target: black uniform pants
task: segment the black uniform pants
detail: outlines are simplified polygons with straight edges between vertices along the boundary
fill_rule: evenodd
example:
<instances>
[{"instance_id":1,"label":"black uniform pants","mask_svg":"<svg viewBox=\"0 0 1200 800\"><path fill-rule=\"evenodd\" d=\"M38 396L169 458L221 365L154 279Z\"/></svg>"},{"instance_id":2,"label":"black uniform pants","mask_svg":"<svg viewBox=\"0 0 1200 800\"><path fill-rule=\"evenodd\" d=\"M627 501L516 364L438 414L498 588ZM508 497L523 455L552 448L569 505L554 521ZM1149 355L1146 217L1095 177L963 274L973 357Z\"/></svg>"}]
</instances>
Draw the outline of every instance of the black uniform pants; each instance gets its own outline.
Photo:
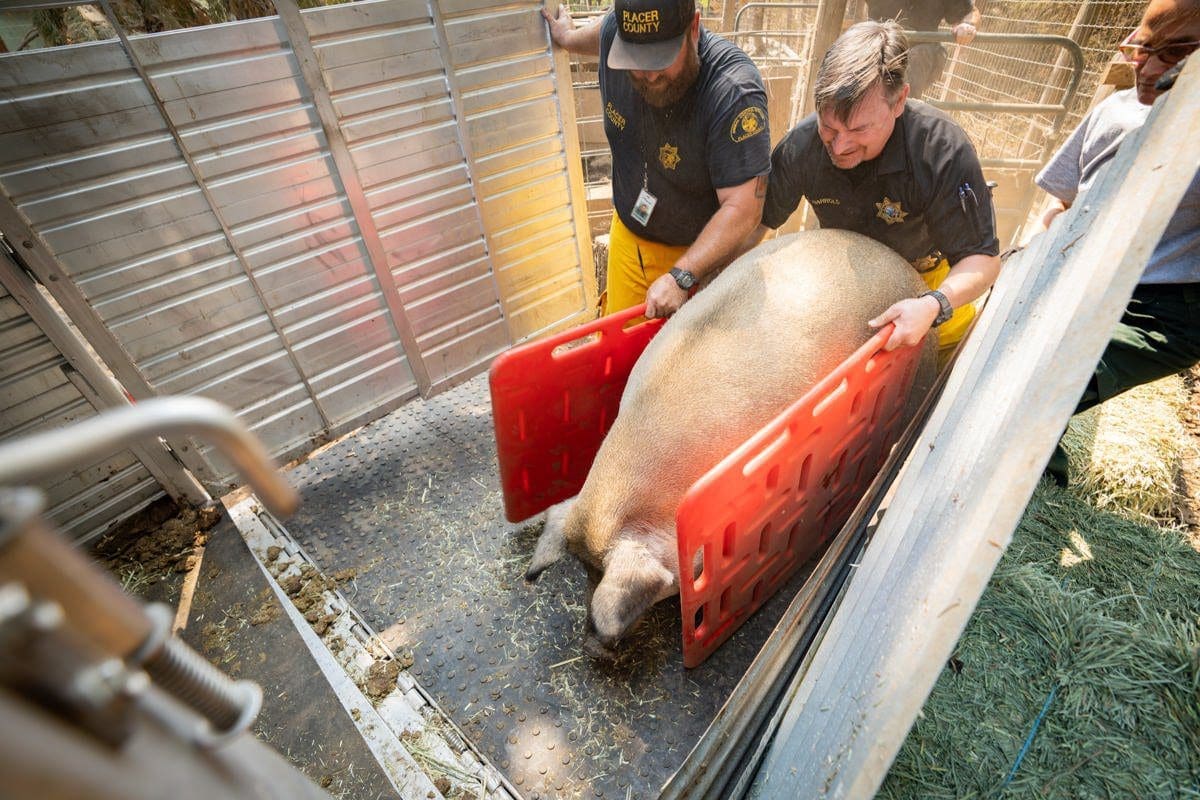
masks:
<instances>
[{"instance_id":1,"label":"black uniform pants","mask_svg":"<svg viewBox=\"0 0 1200 800\"><path fill-rule=\"evenodd\" d=\"M1137 287L1075 409L1075 414L1084 411L1130 389L1186 370L1200 362L1200 283L1184 284L1142 284ZM1047 471L1061 486L1067 483L1067 457L1059 443L1047 467Z\"/></svg>"},{"instance_id":2,"label":"black uniform pants","mask_svg":"<svg viewBox=\"0 0 1200 800\"><path fill-rule=\"evenodd\" d=\"M1200 362L1200 284L1147 284L1139 285L1116 328L1076 409L1078 413L1132 388L1186 370Z\"/></svg>"}]
</instances>

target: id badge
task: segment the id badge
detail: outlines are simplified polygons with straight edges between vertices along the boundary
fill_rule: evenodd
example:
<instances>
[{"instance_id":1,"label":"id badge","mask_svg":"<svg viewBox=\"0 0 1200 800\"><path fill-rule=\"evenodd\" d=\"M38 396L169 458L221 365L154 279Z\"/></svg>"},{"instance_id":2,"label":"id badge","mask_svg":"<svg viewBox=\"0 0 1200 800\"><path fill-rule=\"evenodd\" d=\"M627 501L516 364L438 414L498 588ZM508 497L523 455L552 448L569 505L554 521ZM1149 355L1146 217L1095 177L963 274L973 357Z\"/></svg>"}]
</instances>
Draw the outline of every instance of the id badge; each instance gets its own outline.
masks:
<instances>
[{"instance_id":1,"label":"id badge","mask_svg":"<svg viewBox=\"0 0 1200 800\"><path fill-rule=\"evenodd\" d=\"M634 206L631 212L631 217L645 227L648 223L657 202L657 198L646 190L648 189L643 188L637 198Z\"/></svg>"}]
</instances>

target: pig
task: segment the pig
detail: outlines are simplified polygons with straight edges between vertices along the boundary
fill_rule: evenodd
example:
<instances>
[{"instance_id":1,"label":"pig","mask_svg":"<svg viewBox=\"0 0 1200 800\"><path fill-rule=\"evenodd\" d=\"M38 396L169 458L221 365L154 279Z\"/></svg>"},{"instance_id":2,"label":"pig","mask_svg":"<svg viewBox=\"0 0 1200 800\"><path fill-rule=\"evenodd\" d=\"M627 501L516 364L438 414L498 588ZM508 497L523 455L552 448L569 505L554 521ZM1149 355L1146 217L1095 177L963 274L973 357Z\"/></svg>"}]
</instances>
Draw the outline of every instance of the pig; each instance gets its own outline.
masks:
<instances>
[{"instance_id":1,"label":"pig","mask_svg":"<svg viewBox=\"0 0 1200 800\"><path fill-rule=\"evenodd\" d=\"M839 365L875 333L866 323L898 300L917 295L926 288L913 268L892 250L862 235L840 230L816 230L775 238L742 255L668 320L634 366L620 402L619 411L577 496L548 510L526 577L530 582L569 551L587 567L591 586L584 650L594 658L616 658L618 644L651 605L680 592L675 515L683 495L697 479ZM927 336L916 383L928 387L935 373L936 336Z\"/></svg>"}]
</instances>

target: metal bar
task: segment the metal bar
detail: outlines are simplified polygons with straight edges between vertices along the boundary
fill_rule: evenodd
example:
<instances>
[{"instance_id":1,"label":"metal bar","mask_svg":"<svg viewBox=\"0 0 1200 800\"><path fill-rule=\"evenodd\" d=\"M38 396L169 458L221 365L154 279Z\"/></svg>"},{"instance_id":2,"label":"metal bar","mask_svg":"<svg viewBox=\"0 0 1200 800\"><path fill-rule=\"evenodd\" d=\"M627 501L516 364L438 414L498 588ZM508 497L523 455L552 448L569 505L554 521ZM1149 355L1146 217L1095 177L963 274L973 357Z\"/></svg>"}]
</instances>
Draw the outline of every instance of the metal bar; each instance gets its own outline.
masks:
<instances>
[{"instance_id":1,"label":"metal bar","mask_svg":"<svg viewBox=\"0 0 1200 800\"><path fill-rule=\"evenodd\" d=\"M332 426L330 419L265 295L220 208L208 187L202 173L187 148L178 130L170 116L149 74L137 56L111 6L110 0L100 0L100 5L117 35L126 54L149 94L176 146L211 212L214 216L230 249L244 273L291 363L321 418L326 433Z\"/></svg>"},{"instance_id":2,"label":"metal bar","mask_svg":"<svg viewBox=\"0 0 1200 800\"><path fill-rule=\"evenodd\" d=\"M1056 45L1064 49L1072 61L1073 69L1073 77L1067 88L1067 93L1060 107L1067 108L1073 98L1082 77L1084 66L1084 56L1081 47L1067 36L1044 34L977 33L972 43L1015 44L1029 44ZM954 34L949 31L909 31L904 31L910 43L933 42L950 43L954 42Z\"/></svg>"},{"instance_id":3,"label":"metal bar","mask_svg":"<svg viewBox=\"0 0 1200 800\"><path fill-rule=\"evenodd\" d=\"M97 742L31 700L29 696L6 690L0 693L0 727L8 733L0 744L0 769L5 777L5 792L15 797L36 797L46 800L86 797L92 800L145 800L162 797L166 786L175 800L218 797L228 800L328 800L332 797L306 778L297 768L253 735L240 736L218 751L200 751L164 722L163 716L135 715L132 738L121 748L97 746ZM151 685L144 694L161 696L161 691Z\"/></svg>"},{"instance_id":4,"label":"metal bar","mask_svg":"<svg viewBox=\"0 0 1200 800\"><path fill-rule=\"evenodd\" d=\"M569 56L564 49L553 46L547 29L547 45L553 68L560 128L562 132L577 246L577 253L580 265L580 278L584 288L585 311L596 307L599 293L604 289L595 285L594 270L586 268L593 263L591 232L588 221L587 202L579 134L579 127L575 112L575 88L572 83Z\"/></svg>"},{"instance_id":5,"label":"metal bar","mask_svg":"<svg viewBox=\"0 0 1200 800\"><path fill-rule=\"evenodd\" d=\"M199 434L230 460L266 505L276 514L289 515L299 503L299 495L279 474L261 443L228 407L204 397L186 396L152 399L125 408L107 411L82 423L34 435L0 445L0 486L17 485L66 470L89 458L98 458L123 448L136 439L174 434Z\"/></svg>"},{"instance_id":6,"label":"metal bar","mask_svg":"<svg viewBox=\"0 0 1200 800\"><path fill-rule=\"evenodd\" d=\"M275 7L292 50L300 66L301 77L312 98L325 135L334 164L335 176L341 184L347 198L381 292L411 369L422 395L426 396L432 382L413 329L404 309L362 185L349 148L342 133L335 109L307 30L295 0L275 0Z\"/></svg>"},{"instance_id":7,"label":"metal bar","mask_svg":"<svg viewBox=\"0 0 1200 800\"><path fill-rule=\"evenodd\" d=\"M42 332L64 357L71 368L67 376L97 411L112 407L128 407L130 403L119 384L96 361L80 338L45 301L32 278L16 265L10 257L0 257L0 282L22 307ZM212 499L197 480L158 443L131 446L134 453L150 473L174 500L202 506L211 503Z\"/></svg>"},{"instance_id":8,"label":"metal bar","mask_svg":"<svg viewBox=\"0 0 1200 800\"><path fill-rule=\"evenodd\" d=\"M1082 48L1070 38L1058 35L1035 34L977 33L972 43L1027 44L1056 45L1062 48L1072 61L1073 73L1065 92L1063 102L1058 104L1036 103L963 103L948 101L931 101L931 104L946 110L977 111L993 111L1022 114L1056 113L1060 115L1055 124L1061 124L1061 117L1065 115L1076 94L1084 69L1084 59ZM910 43L921 42L953 42L953 33L946 31L905 31Z\"/></svg>"},{"instance_id":9,"label":"metal bar","mask_svg":"<svg viewBox=\"0 0 1200 800\"><path fill-rule=\"evenodd\" d=\"M31 10L35 10L53 8L64 8L82 5L89 5L94 4L94 0L63 0L59 1L51 0L30 1L20 0L6 0L2 5L2 11Z\"/></svg>"},{"instance_id":10,"label":"metal bar","mask_svg":"<svg viewBox=\"0 0 1200 800\"><path fill-rule=\"evenodd\" d=\"M1044 165L1043 161L1032 159L980 158L980 165L984 168L1006 169L1029 170L1038 170Z\"/></svg>"},{"instance_id":11,"label":"metal bar","mask_svg":"<svg viewBox=\"0 0 1200 800\"><path fill-rule=\"evenodd\" d=\"M930 100L929 104L946 111L983 111L1027 115L1046 114L1055 113L1063 110L1063 106L1059 104L1009 103L975 102Z\"/></svg>"},{"instance_id":12,"label":"metal bar","mask_svg":"<svg viewBox=\"0 0 1200 800\"><path fill-rule=\"evenodd\" d=\"M764 8L777 9L781 8L792 9L815 9L819 8L819 3L780 3L758 2L749 2L740 7L735 16L733 24L733 32L741 32L738 28L743 12L751 8Z\"/></svg>"},{"instance_id":13,"label":"metal bar","mask_svg":"<svg viewBox=\"0 0 1200 800\"><path fill-rule=\"evenodd\" d=\"M494 250L491 234L482 213L482 205L476 188L478 184L478 167L469 133L469 127L466 123L467 117L450 50L448 37L438 0L429 0L427 5L434 30L434 37L441 59L459 135L458 140L467 168L472 196L490 267L489 274L504 321L509 344L514 344L513 332L509 323L510 313L507 301L500 289L495 263L491 259L491 254ZM426 397L434 393L434 388L430 387ZM550 48L549 37L547 29L547 43ZM569 77L569 65L566 71Z\"/></svg>"}]
</instances>

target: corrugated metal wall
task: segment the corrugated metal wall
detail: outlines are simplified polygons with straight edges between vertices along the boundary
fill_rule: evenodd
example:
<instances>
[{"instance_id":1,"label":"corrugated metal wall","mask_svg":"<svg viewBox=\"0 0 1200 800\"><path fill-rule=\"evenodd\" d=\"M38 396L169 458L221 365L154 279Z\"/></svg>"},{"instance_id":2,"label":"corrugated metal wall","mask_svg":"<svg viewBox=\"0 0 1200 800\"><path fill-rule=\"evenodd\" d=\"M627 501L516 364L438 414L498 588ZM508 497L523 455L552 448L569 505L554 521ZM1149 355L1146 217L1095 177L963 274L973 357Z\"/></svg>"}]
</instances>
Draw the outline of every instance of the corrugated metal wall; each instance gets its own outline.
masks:
<instances>
[{"instance_id":1,"label":"corrugated metal wall","mask_svg":"<svg viewBox=\"0 0 1200 800\"><path fill-rule=\"evenodd\" d=\"M302 12L281 8L278 17L0 57L0 223L12 240L27 242L26 259L131 395L202 394L230 404L276 455L287 458L386 412L420 393L428 395L477 373L511 343L580 320L591 311L590 258L578 174L573 118L565 120L557 96L558 79L539 5L379 0ZM214 455L176 443L181 458L210 488L224 488L231 470Z\"/></svg>"},{"instance_id":2,"label":"corrugated metal wall","mask_svg":"<svg viewBox=\"0 0 1200 800\"><path fill-rule=\"evenodd\" d=\"M4 431L0 439L12 439L84 420L96 415L95 393L78 372L73 370L59 349L6 288L0 284L0 417ZM130 450L85 465L42 486L46 496L46 516L73 538L84 538L101 530L109 521L133 513L164 494L157 480ZM11 266L7 261L0 265L0 273ZM0 261L9 257L0 252Z\"/></svg>"}]
</instances>

